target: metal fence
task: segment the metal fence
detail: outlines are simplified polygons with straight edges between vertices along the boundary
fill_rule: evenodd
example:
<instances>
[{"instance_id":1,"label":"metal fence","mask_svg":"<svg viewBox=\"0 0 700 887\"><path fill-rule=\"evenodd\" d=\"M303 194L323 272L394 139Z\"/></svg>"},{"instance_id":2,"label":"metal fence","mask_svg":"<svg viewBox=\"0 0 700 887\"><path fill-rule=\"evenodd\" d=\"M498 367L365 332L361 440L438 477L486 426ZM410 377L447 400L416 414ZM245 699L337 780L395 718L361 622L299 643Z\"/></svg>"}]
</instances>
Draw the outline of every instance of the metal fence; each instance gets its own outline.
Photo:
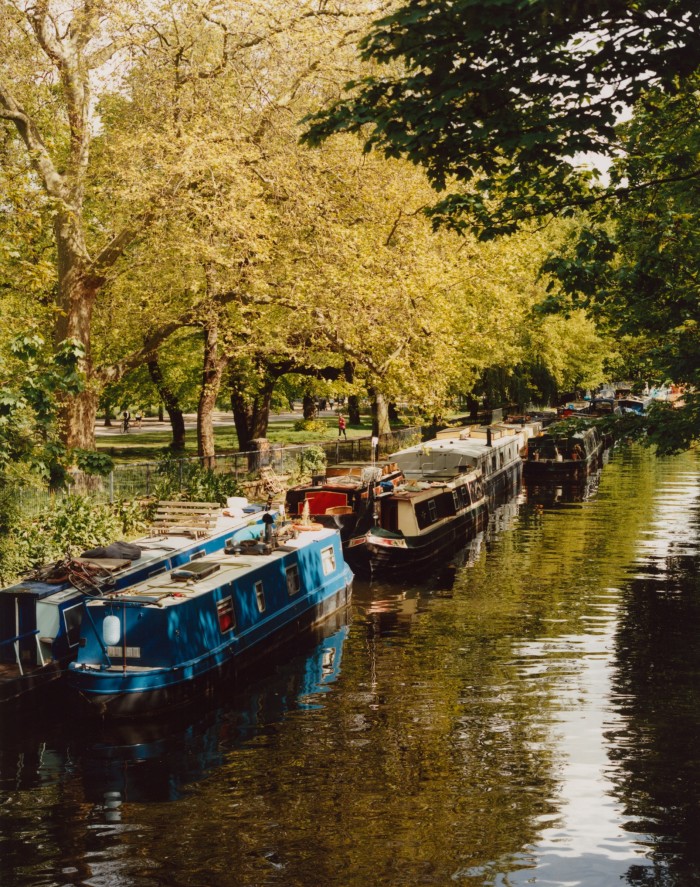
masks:
<instances>
[{"instance_id":1,"label":"metal fence","mask_svg":"<svg viewBox=\"0 0 700 887\"><path fill-rule=\"evenodd\" d=\"M297 445L270 445L267 449L218 455L209 460L209 466L214 473L232 476L240 483L251 481L260 475L261 469L269 467L276 475L297 477L304 473L317 449L323 449L328 465L351 461L371 461L373 457L371 436ZM18 488L19 507L24 515L33 516L42 512L57 498L72 493L88 495L102 503L134 500L158 495L164 474L163 463L155 462L120 463L105 477L83 476L79 483L67 490L56 492L34 488ZM414 426L379 436L378 457L384 457L408 444L421 434L421 426ZM192 467L204 464L198 456L169 461L168 468L169 477L179 477L179 488L183 489Z\"/></svg>"}]
</instances>

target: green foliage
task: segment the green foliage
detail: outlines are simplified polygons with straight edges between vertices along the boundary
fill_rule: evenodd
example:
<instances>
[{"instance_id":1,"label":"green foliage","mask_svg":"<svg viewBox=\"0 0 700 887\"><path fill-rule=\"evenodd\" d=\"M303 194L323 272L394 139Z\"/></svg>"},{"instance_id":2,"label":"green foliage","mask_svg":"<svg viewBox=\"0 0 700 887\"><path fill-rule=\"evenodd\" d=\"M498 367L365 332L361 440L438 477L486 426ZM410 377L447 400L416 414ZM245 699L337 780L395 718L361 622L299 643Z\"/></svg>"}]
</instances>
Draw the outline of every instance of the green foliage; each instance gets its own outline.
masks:
<instances>
[{"instance_id":1,"label":"green foliage","mask_svg":"<svg viewBox=\"0 0 700 887\"><path fill-rule=\"evenodd\" d=\"M73 451L75 463L81 470L91 475L106 476L114 469L114 461L108 454L90 450L83 450L77 449Z\"/></svg>"},{"instance_id":2,"label":"green foliage","mask_svg":"<svg viewBox=\"0 0 700 887\"><path fill-rule=\"evenodd\" d=\"M589 190L590 173L578 169L573 158L588 153L612 153L616 147L616 121L626 106L632 106L652 81L671 89L698 64L699 29L687 25L697 14L695 0L646 0L633 4L596 1L572 4L557 0L455 0L449 2L405 0L393 13L377 22L360 45L364 58L383 65L377 73L348 84L349 95L314 117L305 139L313 145L338 132L361 132L367 150L378 148L390 157L403 157L423 166L437 191L455 188L430 211L435 222L458 227L469 225L483 237L513 232L524 220L586 204L596 198Z\"/></svg>"},{"instance_id":3,"label":"green foliage","mask_svg":"<svg viewBox=\"0 0 700 887\"><path fill-rule=\"evenodd\" d=\"M323 433L327 432L328 428L327 424L323 420L317 419L302 419L295 421L293 427L295 431L302 431L318 433Z\"/></svg>"},{"instance_id":4,"label":"green foliage","mask_svg":"<svg viewBox=\"0 0 700 887\"><path fill-rule=\"evenodd\" d=\"M47 512L34 519L18 519L16 511L8 508L4 494L0 499L0 521L11 524L6 532L0 533L0 581L5 585L33 567L57 560L69 554L76 555L84 550L107 544L125 536L133 536L145 527L145 511L138 503L96 504L87 497L73 495L57 498Z\"/></svg>"},{"instance_id":5,"label":"green foliage","mask_svg":"<svg viewBox=\"0 0 700 887\"><path fill-rule=\"evenodd\" d=\"M301 454L300 461L300 469L302 473L310 475L318 473L326 467L327 461L327 457L325 451L320 447L312 447L304 447Z\"/></svg>"},{"instance_id":6,"label":"green foliage","mask_svg":"<svg viewBox=\"0 0 700 887\"><path fill-rule=\"evenodd\" d=\"M62 394L74 394L82 390L83 381L77 367L85 352L81 344L67 339L52 353L41 337L35 334L21 334L11 339L5 352L0 358L0 379L3 383L0 398L0 473L10 471L16 475L18 463L27 466L29 470L45 478L59 474L67 459L67 454L58 437L57 421L58 399Z\"/></svg>"},{"instance_id":7,"label":"green foliage","mask_svg":"<svg viewBox=\"0 0 700 887\"><path fill-rule=\"evenodd\" d=\"M176 459L167 454L159 460L153 492L155 499L181 499L189 501L216 502L223 506L229 497L241 495L241 488L234 473L219 473L201 466L198 462Z\"/></svg>"}]
</instances>

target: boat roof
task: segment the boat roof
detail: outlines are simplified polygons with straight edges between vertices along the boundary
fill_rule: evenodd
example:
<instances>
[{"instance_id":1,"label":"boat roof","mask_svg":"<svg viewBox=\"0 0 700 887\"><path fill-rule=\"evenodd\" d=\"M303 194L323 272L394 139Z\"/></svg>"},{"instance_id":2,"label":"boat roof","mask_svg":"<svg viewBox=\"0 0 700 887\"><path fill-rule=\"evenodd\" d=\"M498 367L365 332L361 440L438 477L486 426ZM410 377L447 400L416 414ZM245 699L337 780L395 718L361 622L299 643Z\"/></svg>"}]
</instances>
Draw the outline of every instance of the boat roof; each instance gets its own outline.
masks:
<instances>
[{"instance_id":1,"label":"boat roof","mask_svg":"<svg viewBox=\"0 0 700 887\"><path fill-rule=\"evenodd\" d=\"M211 565L213 569L208 575L183 581L172 577L177 571L164 571L126 589L94 599L88 600L88 606L108 606L123 601L161 607L175 606L184 599L199 596L248 575L259 572L261 568L285 557L291 552L301 550L312 544L332 539L338 535L336 530L328 528L301 530L297 539L289 539L268 553L251 553L229 554L222 548L202 558L180 568L180 572L185 572L189 566Z\"/></svg>"},{"instance_id":2,"label":"boat roof","mask_svg":"<svg viewBox=\"0 0 700 887\"><path fill-rule=\"evenodd\" d=\"M250 525L258 523L261 512L225 515L222 508L218 514L215 526L208 535L197 538L181 534L164 534L144 536L131 542L141 548L141 556L132 560L108 558L93 558L77 557L73 560L101 566L110 571L113 577L118 578L137 572L150 564L172 557L190 549L197 551L213 537L226 534ZM73 592L77 590L70 582L54 583L43 582L29 578L1 589L0 593L32 594L41 600L67 590Z\"/></svg>"},{"instance_id":3,"label":"boat roof","mask_svg":"<svg viewBox=\"0 0 700 887\"><path fill-rule=\"evenodd\" d=\"M469 437L461 438L457 436L446 438L435 438L422 443L391 454L390 459L398 462L402 456L412 454L428 455L434 452L441 451L458 454L463 454L474 457L480 456L487 452L499 449L513 443L518 435L510 435L493 439L491 445L487 445L486 439Z\"/></svg>"}]
</instances>

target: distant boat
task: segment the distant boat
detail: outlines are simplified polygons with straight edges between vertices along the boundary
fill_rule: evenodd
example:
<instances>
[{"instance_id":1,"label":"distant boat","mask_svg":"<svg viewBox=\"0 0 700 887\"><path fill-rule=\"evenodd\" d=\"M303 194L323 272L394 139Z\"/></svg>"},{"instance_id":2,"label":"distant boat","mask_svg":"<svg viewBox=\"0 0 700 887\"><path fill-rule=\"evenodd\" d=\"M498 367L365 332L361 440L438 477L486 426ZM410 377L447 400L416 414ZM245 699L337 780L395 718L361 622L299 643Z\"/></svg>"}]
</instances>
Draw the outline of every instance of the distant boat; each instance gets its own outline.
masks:
<instances>
[{"instance_id":1,"label":"distant boat","mask_svg":"<svg viewBox=\"0 0 700 887\"><path fill-rule=\"evenodd\" d=\"M584 475L597 466L604 447L604 442L597 429L593 427L575 432L554 426L547 432L529 441L527 458L524 467L526 478L533 477L543 478L548 477L558 478Z\"/></svg>"},{"instance_id":2,"label":"distant boat","mask_svg":"<svg viewBox=\"0 0 700 887\"><path fill-rule=\"evenodd\" d=\"M629 395L617 399L616 404L616 412L625 413L631 413L639 415L643 415L646 411L654 399L649 395L635 396L637 395Z\"/></svg>"},{"instance_id":3,"label":"distant boat","mask_svg":"<svg viewBox=\"0 0 700 887\"><path fill-rule=\"evenodd\" d=\"M220 547L235 534L249 535L251 524L257 527L256 533L261 533L261 507L244 504L234 516L218 515L216 527L208 537L195 540L187 536L171 534L145 537L132 543L140 553L138 557L87 557L71 559L33 571L23 580L0 590L0 707L33 704L38 691L58 678L78 651L85 600L106 590L117 592L158 573L179 567Z\"/></svg>"},{"instance_id":4,"label":"distant boat","mask_svg":"<svg viewBox=\"0 0 700 887\"><path fill-rule=\"evenodd\" d=\"M67 684L100 714L112 717L137 717L171 709L212 690L223 677L234 680L239 664L249 664L252 658L265 655L285 640L315 626L349 602L353 576L344 560L339 532L326 529L298 529L296 537L282 542L269 530L265 539L224 546L189 564L152 577L120 593L87 600L77 660L69 665Z\"/></svg>"}]
</instances>

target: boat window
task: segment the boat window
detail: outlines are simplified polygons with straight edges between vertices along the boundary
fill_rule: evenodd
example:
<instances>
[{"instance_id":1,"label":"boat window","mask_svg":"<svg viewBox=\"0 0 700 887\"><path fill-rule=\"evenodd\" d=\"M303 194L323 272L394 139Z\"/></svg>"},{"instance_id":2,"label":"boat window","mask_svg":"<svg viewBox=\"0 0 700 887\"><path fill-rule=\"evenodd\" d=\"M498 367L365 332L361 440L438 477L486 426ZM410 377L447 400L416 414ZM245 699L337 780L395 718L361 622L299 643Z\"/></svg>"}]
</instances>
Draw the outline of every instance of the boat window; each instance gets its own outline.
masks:
<instances>
[{"instance_id":1,"label":"boat window","mask_svg":"<svg viewBox=\"0 0 700 887\"><path fill-rule=\"evenodd\" d=\"M437 521L437 508L435 500L430 500L428 503L429 514L431 522Z\"/></svg>"},{"instance_id":2,"label":"boat window","mask_svg":"<svg viewBox=\"0 0 700 887\"><path fill-rule=\"evenodd\" d=\"M469 489L467 485L465 485L460 488L460 494L462 502L462 507L467 507L470 503Z\"/></svg>"},{"instance_id":3,"label":"boat window","mask_svg":"<svg viewBox=\"0 0 700 887\"><path fill-rule=\"evenodd\" d=\"M295 563L291 566L286 568L287 589L290 596L297 594L300 590L301 586L298 567Z\"/></svg>"},{"instance_id":4,"label":"boat window","mask_svg":"<svg viewBox=\"0 0 700 887\"><path fill-rule=\"evenodd\" d=\"M232 631L235 627L235 616L232 597L229 596L217 602L217 613L221 633Z\"/></svg>"},{"instance_id":5,"label":"boat window","mask_svg":"<svg viewBox=\"0 0 700 887\"><path fill-rule=\"evenodd\" d=\"M482 481L478 479L470 482L470 489L472 497L472 501L476 502L484 496L483 487L481 482Z\"/></svg>"},{"instance_id":6,"label":"boat window","mask_svg":"<svg viewBox=\"0 0 700 887\"><path fill-rule=\"evenodd\" d=\"M321 556L323 571L324 575L328 575L335 571L336 567L336 561L335 552L333 546L329 546L321 551Z\"/></svg>"},{"instance_id":7,"label":"boat window","mask_svg":"<svg viewBox=\"0 0 700 887\"><path fill-rule=\"evenodd\" d=\"M64 623L68 644L71 648L79 643L80 635L80 628L82 619L83 607L82 603L63 610Z\"/></svg>"},{"instance_id":8,"label":"boat window","mask_svg":"<svg viewBox=\"0 0 700 887\"><path fill-rule=\"evenodd\" d=\"M193 552L190 557L190 562L191 562L200 558L204 557L206 551L202 550L198 550L198 551Z\"/></svg>"},{"instance_id":9,"label":"boat window","mask_svg":"<svg viewBox=\"0 0 700 887\"><path fill-rule=\"evenodd\" d=\"M264 612L266 608L265 598L263 584L262 580L255 583L255 592L258 609L260 613Z\"/></svg>"},{"instance_id":10,"label":"boat window","mask_svg":"<svg viewBox=\"0 0 700 887\"><path fill-rule=\"evenodd\" d=\"M454 489L452 493L455 511L459 510L461 506L461 501L460 503L461 495L461 491L463 488L458 489Z\"/></svg>"}]
</instances>

